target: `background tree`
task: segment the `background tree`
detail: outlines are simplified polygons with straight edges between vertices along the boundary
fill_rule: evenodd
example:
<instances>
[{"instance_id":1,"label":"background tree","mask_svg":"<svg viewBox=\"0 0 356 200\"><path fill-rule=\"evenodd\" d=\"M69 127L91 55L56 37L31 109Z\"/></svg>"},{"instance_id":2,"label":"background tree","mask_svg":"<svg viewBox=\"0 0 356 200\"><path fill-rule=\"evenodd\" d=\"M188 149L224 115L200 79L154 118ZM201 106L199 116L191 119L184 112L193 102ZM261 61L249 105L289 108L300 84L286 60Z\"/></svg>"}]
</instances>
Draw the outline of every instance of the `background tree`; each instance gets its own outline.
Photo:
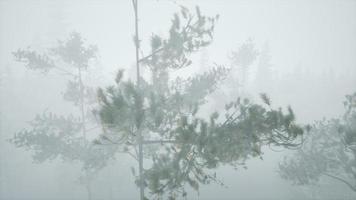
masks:
<instances>
[{"instance_id":1,"label":"background tree","mask_svg":"<svg viewBox=\"0 0 356 200\"><path fill-rule=\"evenodd\" d=\"M256 60L259 55L259 51L256 49L254 41L250 38L242 44L241 44L237 50L238 51L232 51L230 56L229 57L231 61L231 67L235 69L231 72L235 75L231 76L228 80L230 86L230 90L232 90L237 91L238 95L238 96L245 95L246 97L246 90L248 83L250 69L253 64Z\"/></svg>"},{"instance_id":2,"label":"background tree","mask_svg":"<svg viewBox=\"0 0 356 200\"><path fill-rule=\"evenodd\" d=\"M68 79L66 89L63 95L64 100L72 103L79 112L71 113L67 115L61 115L46 111L36 116L30 123L31 128L23 130L15 134L10 141L17 146L33 151L33 161L41 163L59 158L67 162L79 162L82 164L84 173L81 177L81 182L85 184L88 195L88 200L92 198L92 191L90 184L95 173L106 165L108 160L114 155L113 147L101 148L94 146L91 142L89 133L93 139L100 133L100 124L97 123L91 111L97 101L94 88L84 85L83 78L96 54L97 48L92 45L86 45L81 37L78 33L72 33L66 41L59 41L57 46L48 50L48 52L42 54L30 49L20 49L13 53L16 60L24 63L27 68L33 70L46 74L50 72L58 72Z\"/></svg>"},{"instance_id":3,"label":"background tree","mask_svg":"<svg viewBox=\"0 0 356 200\"><path fill-rule=\"evenodd\" d=\"M306 139L301 149L294 155L285 159L280 165L280 174L282 178L289 180L296 184L306 185L320 183L323 179L323 177L328 177L343 184L356 193L356 93L353 94L346 96L346 100L344 103L346 112L342 118L336 119L325 120L317 122L312 126L310 134Z\"/></svg>"},{"instance_id":4,"label":"background tree","mask_svg":"<svg viewBox=\"0 0 356 200\"><path fill-rule=\"evenodd\" d=\"M268 43L265 43L260 51L258 58L257 70L256 75L256 82L257 90L260 91L269 92L267 93L273 92L274 81L277 79L276 74L274 74L272 67L273 67L271 61L270 48Z\"/></svg>"},{"instance_id":5,"label":"background tree","mask_svg":"<svg viewBox=\"0 0 356 200\"><path fill-rule=\"evenodd\" d=\"M200 184L207 184L213 181L217 181L216 174L208 172L221 165L244 166L246 160L252 157L258 157L262 155L261 149L262 145L274 145L286 147L293 147L298 145L297 137L303 134L302 128L296 125L293 111L289 108L286 115L279 109L272 109L269 98L265 95L261 95L266 105L260 105L252 103L247 99L237 99L232 101L225 106L225 110L211 113L208 117L204 117L200 110L206 103L206 97L216 89L220 81L224 79L230 70L222 66L216 66L210 71L190 77L172 77L172 72L193 65L190 56L208 45L212 42L215 23L218 17L203 16L198 6L193 13L183 6L179 12L174 14L167 38L153 34L150 43L151 50L148 55L140 57L141 43L138 34L138 0L132 0L135 16L135 36L137 77L136 84L129 79L123 78L123 71L119 71L115 79L116 84L97 91L101 104L98 114L106 131L96 143L103 144L117 144L138 161L139 169L136 182L140 189L140 196L142 200L146 198L143 191L147 188L152 196L159 199L167 195L169 199L175 199L180 195L186 197L185 185L189 185L197 191ZM140 65L149 71L149 79L144 79L140 74ZM143 159L150 160L144 166ZM134 175L136 170L132 168Z\"/></svg>"}]
</instances>

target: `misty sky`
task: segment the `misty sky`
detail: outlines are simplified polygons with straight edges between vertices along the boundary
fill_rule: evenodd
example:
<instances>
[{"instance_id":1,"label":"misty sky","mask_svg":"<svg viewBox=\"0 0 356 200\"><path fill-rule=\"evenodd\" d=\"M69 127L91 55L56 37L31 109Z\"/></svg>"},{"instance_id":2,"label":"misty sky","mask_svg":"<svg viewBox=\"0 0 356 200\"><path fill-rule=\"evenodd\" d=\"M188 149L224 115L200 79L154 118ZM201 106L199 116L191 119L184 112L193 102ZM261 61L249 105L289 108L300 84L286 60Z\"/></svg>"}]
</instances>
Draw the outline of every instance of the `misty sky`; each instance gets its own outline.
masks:
<instances>
[{"instance_id":1,"label":"misty sky","mask_svg":"<svg viewBox=\"0 0 356 200\"><path fill-rule=\"evenodd\" d=\"M299 122L310 123L316 120L338 116L343 113L342 101L345 95L356 91L356 0L351 0L231 0L139 0L140 34L142 38L144 54L148 54L148 39L152 33L167 34L172 14L179 10L179 4L191 8L198 4L206 15L221 15L215 30L214 42L202 52L194 55L195 68L180 71L183 76L206 70L214 63L230 66L229 54L247 40L252 39L259 50L266 44L269 44L273 74L283 83L270 94L274 105L279 106L291 105L295 110ZM95 64L100 67L91 71L95 79L87 77L86 81L99 85L113 84L114 74L119 68L126 69L129 74L134 75L133 14L131 2L127 0L0 0L0 71L2 79L0 85L1 137L1 171L0 199L50 199L55 194L58 198L79 199L83 192L81 186L77 186L74 167L57 162L41 165L32 163L30 153L13 147L6 140L15 132L21 130L34 115L46 109L64 112L71 107L61 104L60 91L63 87L64 80L58 75L45 76L27 69L22 64L15 62L10 52L30 46L36 49L48 48L74 31L81 33L88 43L98 45L99 56ZM295 194L304 192L309 194L307 189L293 187L290 183L280 179L277 173L278 163L288 151L275 153L267 148L264 161L256 159L248 162L249 169L235 171L228 167L223 167L218 170L218 174L228 187L224 188L213 184L202 188L199 195L193 192L189 195L194 199L216 199L220 197L228 199L250 199L290 199ZM129 165L136 164L123 155L120 161L109 169L114 170L118 179L115 186L114 196L125 198L136 198L136 188L130 175ZM257 98L261 90L254 88L256 65L253 65L248 77L251 98ZM206 56L208 64L205 69L198 65L202 56ZM108 183L104 175L98 180L97 185ZM62 191L67 191L62 197L58 196ZM287 82L294 78L301 81ZM108 198L105 194L101 194L104 198ZM295 78L302 74L300 79ZM71 177L66 179L62 176Z\"/></svg>"}]
</instances>

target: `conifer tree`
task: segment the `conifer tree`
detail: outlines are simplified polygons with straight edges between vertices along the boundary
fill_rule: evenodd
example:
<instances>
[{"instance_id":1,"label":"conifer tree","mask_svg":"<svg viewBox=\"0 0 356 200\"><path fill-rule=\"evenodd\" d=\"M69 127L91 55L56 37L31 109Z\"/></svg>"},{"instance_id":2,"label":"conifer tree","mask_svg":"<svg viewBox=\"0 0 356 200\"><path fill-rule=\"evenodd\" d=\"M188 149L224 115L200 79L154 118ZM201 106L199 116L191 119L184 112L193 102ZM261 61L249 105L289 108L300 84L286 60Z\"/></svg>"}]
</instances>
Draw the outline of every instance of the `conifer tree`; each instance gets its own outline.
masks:
<instances>
[{"instance_id":1,"label":"conifer tree","mask_svg":"<svg viewBox=\"0 0 356 200\"><path fill-rule=\"evenodd\" d=\"M26 68L46 74L51 73L58 73L69 80L67 82L67 87L63 95L64 100L71 103L76 107L77 111L66 115L61 115L48 111L38 114L30 123L30 128L17 132L10 141L18 147L33 151L33 160L38 163L42 163L48 161L59 158L67 162L78 162L82 165L84 174L81 177L82 182L86 187L88 195L88 200L92 198L92 191L90 184L96 172L105 166L114 153L113 147L99 148L93 145L87 135L92 134L91 138L96 137L100 132L100 124L95 121L91 112L92 107L97 103L95 89L84 84L83 78L89 67L91 61L96 57L97 48L92 45L86 45L81 37L78 33L72 33L68 39L64 41L59 41L57 46L49 49L44 54L30 49L20 49L13 53L16 60L25 64Z\"/></svg>"},{"instance_id":2,"label":"conifer tree","mask_svg":"<svg viewBox=\"0 0 356 200\"><path fill-rule=\"evenodd\" d=\"M280 174L282 178L289 180L296 184L303 185L307 185L319 183L326 177L344 184L348 188L355 192L356 192L356 93L351 95L347 95L344 103L345 107L345 112L344 117L327 120L318 121L312 126L309 134L301 149L298 150L293 156L287 157L285 159L280 165Z\"/></svg>"},{"instance_id":3,"label":"conifer tree","mask_svg":"<svg viewBox=\"0 0 356 200\"><path fill-rule=\"evenodd\" d=\"M277 77L273 73L271 61L270 49L268 43L265 43L260 52L257 66L256 79L256 83L258 90L258 91L262 91L267 92L265 91L271 92L273 87L274 79Z\"/></svg>"},{"instance_id":4,"label":"conifer tree","mask_svg":"<svg viewBox=\"0 0 356 200\"><path fill-rule=\"evenodd\" d=\"M232 51L231 55L229 57L231 61L231 66L236 69L235 70L231 72L235 74L235 76L231 76L229 80L228 80L230 87L231 90L237 90L239 96L245 95L248 83L249 73L251 71L250 69L254 62L255 62L259 55L259 51L256 49L254 41L250 38L242 44L241 44L237 50L238 51Z\"/></svg>"},{"instance_id":5,"label":"conifer tree","mask_svg":"<svg viewBox=\"0 0 356 200\"><path fill-rule=\"evenodd\" d=\"M208 118L204 118L200 110L206 103L207 96L216 90L218 85L228 74L230 69L222 66L216 66L208 72L186 78L178 77L172 77L172 73L180 69L193 66L191 55L209 45L213 39L213 33L218 16L210 17L203 15L198 6L193 13L185 7L181 7L180 11L174 14L167 38L153 33L150 42L150 52L146 55L141 56L141 41L138 34L138 0L132 0L135 16L135 32L134 41L136 49L136 62L137 78L136 82L125 78L122 69L117 74L115 80L116 84L97 91L100 102L99 116L106 131L96 143L101 144L116 144L121 147L138 161L138 175L134 167L132 170L137 179L136 183L140 190L140 200L147 199L144 190L149 190L151 197L159 199L166 197L170 199L187 196L186 185L198 191L200 185L218 181L216 175L208 172L222 165L245 166L245 161L250 158L262 156L261 148L265 145L273 145L285 147L294 147L299 145L299 138L303 133L303 129L295 123L295 115L289 107L286 114L280 108L274 109L269 98L265 94L261 95L265 105L258 105L246 99L237 98L226 105L224 110L219 110L210 114ZM149 71L150 79L144 79L141 73L141 67Z\"/></svg>"}]
</instances>

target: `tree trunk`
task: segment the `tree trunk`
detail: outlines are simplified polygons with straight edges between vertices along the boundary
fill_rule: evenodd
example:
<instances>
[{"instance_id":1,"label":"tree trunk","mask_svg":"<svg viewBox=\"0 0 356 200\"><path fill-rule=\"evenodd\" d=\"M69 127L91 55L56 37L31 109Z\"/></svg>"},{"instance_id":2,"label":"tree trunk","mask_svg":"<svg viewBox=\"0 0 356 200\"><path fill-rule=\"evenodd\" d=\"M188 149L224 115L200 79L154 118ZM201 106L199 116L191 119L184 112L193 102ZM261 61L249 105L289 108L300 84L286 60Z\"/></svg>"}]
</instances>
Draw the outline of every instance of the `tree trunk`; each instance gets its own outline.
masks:
<instances>
[{"instance_id":1,"label":"tree trunk","mask_svg":"<svg viewBox=\"0 0 356 200\"><path fill-rule=\"evenodd\" d=\"M85 114L84 95L84 85L82 79L82 73L80 67L78 68L78 72L80 95L80 107L81 117L82 127L83 139L84 145L87 145L87 141L86 140L87 136L87 132L85 124ZM93 200L92 199L91 180L90 179L88 170L85 170L86 182L87 199L89 200Z\"/></svg>"},{"instance_id":2,"label":"tree trunk","mask_svg":"<svg viewBox=\"0 0 356 200\"><path fill-rule=\"evenodd\" d=\"M86 184L87 196L87 198L88 200L92 200L92 194L90 181L88 180Z\"/></svg>"},{"instance_id":3,"label":"tree trunk","mask_svg":"<svg viewBox=\"0 0 356 200\"><path fill-rule=\"evenodd\" d=\"M139 89L140 83L140 71L139 60L140 62L139 55L139 45L138 26L138 0L132 0L134 10L135 20L135 41L136 59L137 85L137 89ZM138 129L138 136L139 150L138 154L139 160L139 178L140 196L140 200L144 200L145 199L144 194L143 172L143 138L142 133L139 129L141 128L139 126Z\"/></svg>"}]
</instances>

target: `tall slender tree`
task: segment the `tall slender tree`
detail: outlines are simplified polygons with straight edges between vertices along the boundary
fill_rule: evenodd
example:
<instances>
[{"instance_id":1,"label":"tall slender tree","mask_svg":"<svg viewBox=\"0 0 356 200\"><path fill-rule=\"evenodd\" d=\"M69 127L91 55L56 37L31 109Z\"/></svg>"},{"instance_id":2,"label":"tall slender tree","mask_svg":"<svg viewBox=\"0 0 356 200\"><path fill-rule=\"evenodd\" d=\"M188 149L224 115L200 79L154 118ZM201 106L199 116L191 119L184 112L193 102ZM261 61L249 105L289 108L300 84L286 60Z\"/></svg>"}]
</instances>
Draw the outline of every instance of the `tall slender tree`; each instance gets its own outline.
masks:
<instances>
[{"instance_id":1,"label":"tall slender tree","mask_svg":"<svg viewBox=\"0 0 356 200\"><path fill-rule=\"evenodd\" d=\"M248 99L237 99L232 101L225 106L225 110L211 113L206 119L199 110L206 102L206 97L214 91L218 85L227 75L230 69L222 66L216 66L211 70L205 73L186 78L179 77L173 78L170 74L175 71L192 65L190 55L209 45L213 39L213 32L218 16L210 17L204 16L197 6L194 13L182 6L180 11L174 14L167 38L153 33L150 42L151 49L148 55L140 56L141 48L141 41L138 34L138 0L132 0L135 17L135 42L137 79L135 83L123 77L123 70L118 72L115 79L116 84L97 91L101 104L99 114L102 123L106 131L96 143L101 144L116 144L120 146L137 160L139 173L136 177L135 168L131 168L137 179L136 183L140 189L140 200L148 199L145 195L145 189L149 189L150 195L159 199L167 195L169 199L176 199L179 195L187 197L186 184L198 191L200 184L206 184L217 180L216 174L207 172L221 165L226 164L236 167L245 165L246 159L262 156L261 146L266 145L274 145L286 147L294 147L299 145L298 140L303 133L302 128L295 124L295 116L290 107L285 115L281 109L272 109L270 99L265 95L261 95L265 105L252 104ZM148 69L151 78L147 80L140 75L141 67ZM146 158L149 163L143 163Z\"/></svg>"},{"instance_id":2,"label":"tall slender tree","mask_svg":"<svg viewBox=\"0 0 356 200\"><path fill-rule=\"evenodd\" d=\"M33 160L40 163L60 157L63 161L76 162L82 163L84 175L80 178L86 187L88 199L92 199L91 181L95 173L106 165L108 160L112 157L115 151L112 150L113 147L108 147L104 149L94 146L88 137L88 134L95 134L91 138L98 136L100 133L100 124L93 120L93 116L91 110L97 101L94 88L84 85L83 76L87 71L90 63L95 57L97 49L92 45L86 45L81 37L78 33L72 33L67 41L59 41L57 46L48 50L48 52L42 54L30 49L20 49L13 53L16 60L24 63L28 69L39 71L46 74L50 72L59 73L68 79L67 83L67 87L63 95L64 100L70 102L77 108L79 112L70 113L67 115L60 115L47 111L37 115L34 120L30 123L31 128L23 130L15 134L10 141L18 147L22 147L34 151Z\"/></svg>"}]
</instances>

